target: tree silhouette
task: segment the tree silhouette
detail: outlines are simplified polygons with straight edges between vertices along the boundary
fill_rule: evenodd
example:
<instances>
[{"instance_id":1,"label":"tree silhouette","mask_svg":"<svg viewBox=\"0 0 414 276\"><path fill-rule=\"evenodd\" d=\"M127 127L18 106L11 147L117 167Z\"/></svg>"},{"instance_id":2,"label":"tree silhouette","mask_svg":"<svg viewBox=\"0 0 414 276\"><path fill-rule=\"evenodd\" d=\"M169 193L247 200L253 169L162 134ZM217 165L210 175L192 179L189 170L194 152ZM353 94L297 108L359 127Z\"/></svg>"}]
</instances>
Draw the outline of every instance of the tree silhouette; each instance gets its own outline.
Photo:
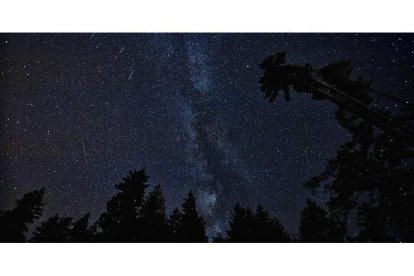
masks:
<instances>
[{"instance_id":1,"label":"tree silhouette","mask_svg":"<svg viewBox=\"0 0 414 276\"><path fill-rule=\"evenodd\" d=\"M254 235L253 235L256 242L288 242L292 241L290 236L285 230L283 226L277 218L271 218L267 210L265 210L263 206L259 205L256 212L255 217Z\"/></svg>"},{"instance_id":2,"label":"tree silhouette","mask_svg":"<svg viewBox=\"0 0 414 276\"><path fill-rule=\"evenodd\" d=\"M245 208L241 207L241 206L238 202L235 206L233 211L231 215L229 223L230 229L226 231L228 236L227 241L230 242L254 242L253 237L254 219L254 215L249 207Z\"/></svg>"},{"instance_id":3,"label":"tree silhouette","mask_svg":"<svg viewBox=\"0 0 414 276\"><path fill-rule=\"evenodd\" d=\"M74 222L72 218L66 217L61 218L58 214L56 214L47 220L41 223L41 225L36 228L30 241L33 242L90 242L94 240L94 231L88 227L89 214L85 215L78 220Z\"/></svg>"},{"instance_id":4,"label":"tree silhouette","mask_svg":"<svg viewBox=\"0 0 414 276\"><path fill-rule=\"evenodd\" d=\"M413 166L414 150L414 106L393 96L373 90L370 81L360 78L353 78L350 61L342 61L330 64L318 70L309 65L286 64L286 52L270 56L263 61L261 68L265 71L260 81L262 90L266 97L272 102L281 90L289 94L291 88L299 93L308 92L317 100L327 99L339 106L335 116L339 124L351 132L353 139L340 148L335 159L329 160L326 170L307 182L306 186L314 191L324 185L324 190L331 195L328 204L329 216L338 230L336 239L344 241L414 241L414 170ZM370 105L374 97L385 97L391 101L403 104L398 113L392 115L386 111ZM350 228L349 222L355 218L359 228L356 235L348 236L356 230Z\"/></svg>"},{"instance_id":5,"label":"tree silhouette","mask_svg":"<svg viewBox=\"0 0 414 276\"><path fill-rule=\"evenodd\" d=\"M119 191L107 204L107 211L101 215L97 222L97 225L100 230L99 237L101 241L118 242L131 242L138 241L139 233L139 216L141 207L144 201L145 190L148 186L146 183L148 179L144 169L139 171L130 171L128 176L122 179L124 181L114 186Z\"/></svg>"},{"instance_id":6,"label":"tree silhouette","mask_svg":"<svg viewBox=\"0 0 414 276\"><path fill-rule=\"evenodd\" d=\"M299 227L299 241L304 242L338 242L342 241L343 237L343 233L342 228L337 226L333 220L329 217L327 211L318 205L313 201L309 199L307 201L307 206L302 210L301 215Z\"/></svg>"},{"instance_id":7,"label":"tree silhouette","mask_svg":"<svg viewBox=\"0 0 414 276\"><path fill-rule=\"evenodd\" d=\"M91 242L95 240L96 230L93 226L89 228L89 220L90 214L88 213L82 217L78 220L73 223L72 222L72 227L70 235L70 242Z\"/></svg>"},{"instance_id":8,"label":"tree silhouette","mask_svg":"<svg viewBox=\"0 0 414 276\"><path fill-rule=\"evenodd\" d=\"M40 226L37 227L33 234L31 241L34 242L70 242L70 234L71 228L72 218L66 217L62 218L57 214L53 215L55 216L50 217L47 221L43 222Z\"/></svg>"},{"instance_id":9,"label":"tree silhouette","mask_svg":"<svg viewBox=\"0 0 414 276\"><path fill-rule=\"evenodd\" d=\"M155 186L153 190L144 198L148 177L143 170L130 172L121 183L115 186L119 192L107 203L107 209L93 226L88 227L89 214L85 215L76 221L69 217L61 217L57 214L42 223L35 230L31 242L90 242L94 241L109 242L207 242L204 219L199 215L196 209L196 197L190 192L182 205L182 212L175 208L169 220L166 219L165 202L160 185Z\"/></svg>"},{"instance_id":10,"label":"tree silhouette","mask_svg":"<svg viewBox=\"0 0 414 276\"><path fill-rule=\"evenodd\" d=\"M182 215L179 209L177 208L175 208L169 217L167 221L167 226L168 224L169 231L171 234L171 240L175 242L177 242L179 241L178 236L179 230L181 226L181 223Z\"/></svg>"},{"instance_id":11,"label":"tree silhouette","mask_svg":"<svg viewBox=\"0 0 414 276\"><path fill-rule=\"evenodd\" d=\"M378 242L395 241L412 241L414 237L414 205L413 184L412 180L414 176L412 161L413 155L407 147L391 138L384 133L376 134L370 144L364 139L360 140L362 129L354 129L354 139L340 148L335 159L330 160L324 175L316 177L316 181L310 186L318 188L321 183L325 183L325 188L332 196L327 203L332 214L337 218L339 222L345 225L353 212L357 213L358 230L357 241L374 241Z\"/></svg>"},{"instance_id":12,"label":"tree silhouette","mask_svg":"<svg viewBox=\"0 0 414 276\"><path fill-rule=\"evenodd\" d=\"M255 214L249 207L243 208L238 202L234 208L230 218L229 225L230 229L226 231L228 236L227 239L220 237L213 239L217 242L225 241L226 242L288 242L292 241L291 237L284 229L283 225L275 218L270 217L269 213L265 210L263 206L259 205Z\"/></svg>"},{"instance_id":13,"label":"tree silhouette","mask_svg":"<svg viewBox=\"0 0 414 276\"><path fill-rule=\"evenodd\" d=\"M17 205L14 209L5 211L0 213L0 242L25 242L26 240L25 235L28 230L28 225L32 223L42 215L43 209L44 204L43 199L45 191L44 188L38 190L34 190L31 192L24 194L22 198L16 201L16 205Z\"/></svg>"},{"instance_id":14,"label":"tree silhouette","mask_svg":"<svg viewBox=\"0 0 414 276\"><path fill-rule=\"evenodd\" d=\"M150 192L143 205L141 210L140 225L141 241L150 242L164 242L168 241L171 237L167 223L165 208L165 201L164 197L162 193L161 186L158 184L151 193Z\"/></svg>"},{"instance_id":15,"label":"tree silhouette","mask_svg":"<svg viewBox=\"0 0 414 276\"><path fill-rule=\"evenodd\" d=\"M207 242L207 239L205 231L205 224L204 220L198 213L196 209L196 199L191 191L190 191L182 204L182 213L177 209L174 210L169 220L169 224L173 234L173 241L180 242Z\"/></svg>"}]
</instances>

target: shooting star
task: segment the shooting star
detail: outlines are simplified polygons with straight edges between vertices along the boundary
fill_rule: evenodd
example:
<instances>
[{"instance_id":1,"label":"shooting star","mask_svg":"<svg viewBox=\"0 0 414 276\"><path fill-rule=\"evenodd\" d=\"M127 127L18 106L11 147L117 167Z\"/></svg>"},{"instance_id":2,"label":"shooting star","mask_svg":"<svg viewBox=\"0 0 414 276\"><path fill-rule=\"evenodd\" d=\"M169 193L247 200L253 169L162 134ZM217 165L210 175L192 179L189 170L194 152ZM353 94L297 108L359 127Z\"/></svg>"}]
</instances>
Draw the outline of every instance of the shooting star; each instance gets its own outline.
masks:
<instances>
[{"instance_id":1,"label":"shooting star","mask_svg":"<svg viewBox=\"0 0 414 276\"><path fill-rule=\"evenodd\" d=\"M90 37L91 38L93 38L95 34L94 32Z\"/></svg>"},{"instance_id":2,"label":"shooting star","mask_svg":"<svg viewBox=\"0 0 414 276\"><path fill-rule=\"evenodd\" d=\"M135 70L132 70L128 78L128 80L130 80L132 76L132 74L133 74Z\"/></svg>"},{"instance_id":3,"label":"shooting star","mask_svg":"<svg viewBox=\"0 0 414 276\"><path fill-rule=\"evenodd\" d=\"M122 47L118 54L121 54L124 50L125 48L126 50L126 47Z\"/></svg>"},{"instance_id":4,"label":"shooting star","mask_svg":"<svg viewBox=\"0 0 414 276\"><path fill-rule=\"evenodd\" d=\"M307 152L309 147L306 147L305 151L304 152L305 158L306 156L307 165L310 166L310 163L309 158Z\"/></svg>"},{"instance_id":5,"label":"shooting star","mask_svg":"<svg viewBox=\"0 0 414 276\"><path fill-rule=\"evenodd\" d=\"M85 159L86 167L88 165L86 152L84 143L85 142L81 141L83 149L83 151Z\"/></svg>"}]
</instances>

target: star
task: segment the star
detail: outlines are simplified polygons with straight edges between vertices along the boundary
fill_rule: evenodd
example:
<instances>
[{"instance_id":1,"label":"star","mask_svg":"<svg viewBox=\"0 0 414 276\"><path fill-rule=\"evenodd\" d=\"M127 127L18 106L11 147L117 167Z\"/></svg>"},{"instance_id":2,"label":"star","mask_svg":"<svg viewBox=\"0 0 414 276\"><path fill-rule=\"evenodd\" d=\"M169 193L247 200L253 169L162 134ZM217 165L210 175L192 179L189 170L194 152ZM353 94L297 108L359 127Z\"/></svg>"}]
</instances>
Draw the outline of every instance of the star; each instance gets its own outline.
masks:
<instances>
[{"instance_id":1,"label":"star","mask_svg":"<svg viewBox=\"0 0 414 276\"><path fill-rule=\"evenodd\" d=\"M335 120L335 107L323 101L314 101L304 93L292 93L292 102L286 103L281 98L271 105L263 99L259 82L262 71L258 65L270 53L286 50L294 62L321 65L345 58L351 59L355 69L354 74L371 79L376 88L401 98L408 104L413 101L413 34L194 34L82 34L9 34L0 46L6 49L2 58L0 85L2 114L0 118L2 142L0 180L6 192L1 194L0 210L11 207L18 196L36 187L45 186L49 194L45 217L56 213L78 217L89 210L94 221L105 208L107 200L115 193L113 186L124 178L129 170L146 168L152 186L160 182L166 197L167 212L180 205L189 189L199 196L200 212L206 219L208 232L225 231L230 213L236 201L251 206L261 204L278 217L289 231L297 231L299 216L309 194L302 184L324 170L328 159L333 158L340 146L352 138ZM378 108L392 110L401 107L394 103L377 101L372 105ZM314 199L323 203L324 197Z\"/></svg>"}]
</instances>

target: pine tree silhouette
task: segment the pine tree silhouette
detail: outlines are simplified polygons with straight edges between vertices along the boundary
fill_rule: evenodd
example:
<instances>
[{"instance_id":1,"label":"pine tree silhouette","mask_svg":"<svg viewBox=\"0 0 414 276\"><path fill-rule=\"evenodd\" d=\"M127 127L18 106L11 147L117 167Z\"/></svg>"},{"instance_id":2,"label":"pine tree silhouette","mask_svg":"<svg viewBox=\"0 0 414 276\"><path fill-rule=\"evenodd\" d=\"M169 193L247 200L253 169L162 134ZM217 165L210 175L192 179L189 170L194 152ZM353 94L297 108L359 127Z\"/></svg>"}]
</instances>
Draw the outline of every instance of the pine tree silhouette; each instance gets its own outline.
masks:
<instances>
[{"instance_id":1,"label":"pine tree silhouette","mask_svg":"<svg viewBox=\"0 0 414 276\"><path fill-rule=\"evenodd\" d=\"M88 213L82 217L78 220L73 223L72 224L70 235L70 242L75 242L79 243L84 242L91 242L95 240L95 237L96 233L94 228L93 227L89 227L89 220L90 214Z\"/></svg>"},{"instance_id":2,"label":"pine tree silhouette","mask_svg":"<svg viewBox=\"0 0 414 276\"><path fill-rule=\"evenodd\" d=\"M70 237L72 218L68 217L61 218L58 214L51 217L46 221L36 228L30 241L33 242L70 242Z\"/></svg>"},{"instance_id":3,"label":"pine tree silhouette","mask_svg":"<svg viewBox=\"0 0 414 276\"><path fill-rule=\"evenodd\" d=\"M33 242L57 242L61 243L66 242L90 242L94 241L94 232L92 228L88 227L89 218L89 214L85 215L78 220L74 222L72 218L68 217L61 217L57 214L56 214L47 220L41 223L41 225L36 228L30 241Z\"/></svg>"},{"instance_id":4,"label":"pine tree silhouette","mask_svg":"<svg viewBox=\"0 0 414 276\"><path fill-rule=\"evenodd\" d=\"M350 61L346 60L330 64L320 69L315 69L309 64L290 64L286 63L286 52L282 52L267 57L260 65L264 72L262 78L260 79L261 89L267 99L271 102L275 100L281 91L283 91L286 101L290 101L290 92L292 87L294 91L301 93L307 93L311 94L313 99L318 100L322 100L326 99L332 102L338 106L337 118L343 117L345 120L349 120L348 124L361 120L380 129L406 145L414 146L414 129L410 126L405 126L402 124L397 124L397 120L385 112L380 112L373 107L369 106L372 101L372 95L374 91L371 87L371 83L363 78L352 79ZM384 95L384 93L374 93L377 95Z\"/></svg>"},{"instance_id":5,"label":"pine tree silhouette","mask_svg":"<svg viewBox=\"0 0 414 276\"><path fill-rule=\"evenodd\" d=\"M168 224L169 231L171 234L171 241L175 242L179 242L178 237L178 233L181 225L181 221L182 215L178 208L175 208L169 217L167 221L167 226Z\"/></svg>"},{"instance_id":6,"label":"pine tree silhouette","mask_svg":"<svg viewBox=\"0 0 414 276\"><path fill-rule=\"evenodd\" d=\"M234 208L230 218L230 222L229 223L230 229L226 231L228 236L227 241L230 242L254 242L253 231L254 233L255 219L253 213L249 207L245 208L241 207L241 206L238 202Z\"/></svg>"},{"instance_id":7,"label":"pine tree silhouette","mask_svg":"<svg viewBox=\"0 0 414 276\"><path fill-rule=\"evenodd\" d=\"M171 235L168 228L165 210L165 201L164 197L162 193L161 186L158 184L151 193L150 192L143 205L141 210L140 223L140 232L142 236L139 238L143 241L148 242L166 242L171 239Z\"/></svg>"},{"instance_id":8,"label":"pine tree silhouette","mask_svg":"<svg viewBox=\"0 0 414 276\"><path fill-rule=\"evenodd\" d=\"M101 215L97 222L97 226L100 230L99 237L100 241L115 242L134 242L138 241L140 236L139 229L139 215L144 199L145 190L148 186L146 183L148 179L144 169L143 170L130 172L127 177L123 178L124 181L114 186L119 191L107 204L107 211Z\"/></svg>"},{"instance_id":9,"label":"pine tree silhouette","mask_svg":"<svg viewBox=\"0 0 414 276\"><path fill-rule=\"evenodd\" d=\"M363 78L353 78L351 65L349 60L332 63L318 70L309 65L286 64L286 52L270 56L263 61L261 68L265 71L260 81L263 94L271 101L275 100L280 90L284 91L286 100L290 97L290 88L300 93L310 93L315 100L327 99L337 105L336 118L339 124L352 134L352 140L344 145L338 150L336 158L329 160L326 170L306 183L306 187L315 191L324 183L324 190L332 196L328 201L329 216L336 230L335 241L364 241L368 242L395 241L414 241L414 170L413 162L414 158L414 105L390 95L372 89L371 83ZM388 101L398 102L401 107L398 113L392 114L371 104L375 97L385 97ZM351 231L349 224L350 219L355 220L359 226L358 233L350 237Z\"/></svg>"},{"instance_id":10,"label":"pine tree silhouette","mask_svg":"<svg viewBox=\"0 0 414 276\"><path fill-rule=\"evenodd\" d=\"M299 227L299 242L338 242L342 241L343 237L339 234L340 230L336 228L336 225L332 219L328 217L328 214L326 210L319 206L312 200L308 199L307 202L307 206L303 209L301 213L301 217Z\"/></svg>"},{"instance_id":11,"label":"pine tree silhouette","mask_svg":"<svg viewBox=\"0 0 414 276\"><path fill-rule=\"evenodd\" d=\"M0 242L25 242L26 240L25 234L27 233L28 229L28 225L32 223L42 215L43 209L44 204L43 199L45 192L44 188L38 190L34 190L31 192L24 194L22 198L16 201L17 206L13 209L0 213Z\"/></svg>"},{"instance_id":12,"label":"pine tree silhouette","mask_svg":"<svg viewBox=\"0 0 414 276\"><path fill-rule=\"evenodd\" d=\"M283 226L279 221L279 220L275 218L271 218L267 210L265 210L263 206L259 205L256 212L255 216L255 220L254 233L253 235L256 242L291 242L291 237L285 230Z\"/></svg>"},{"instance_id":13,"label":"pine tree silhouette","mask_svg":"<svg viewBox=\"0 0 414 276\"><path fill-rule=\"evenodd\" d=\"M238 202L235 206L230 218L229 225L230 229L226 231L228 238L223 240L227 242L291 242L292 238L290 236L285 230L282 224L275 218L270 217L269 213L265 210L263 206L259 205L255 214L249 207L243 208Z\"/></svg>"},{"instance_id":14,"label":"pine tree silhouette","mask_svg":"<svg viewBox=\"0 0 414 276\"><path fill-rule=\"evenodd\" d=\"M182 212L178 211L178 209L175 209L169 220L169 224L172 229L173 237L173 241L180 242L191 242L195 243L200 242L207 242L204 219L199 215L196 209L196 199L190 190L182 205Z\"/></svg>"}]
</instances>

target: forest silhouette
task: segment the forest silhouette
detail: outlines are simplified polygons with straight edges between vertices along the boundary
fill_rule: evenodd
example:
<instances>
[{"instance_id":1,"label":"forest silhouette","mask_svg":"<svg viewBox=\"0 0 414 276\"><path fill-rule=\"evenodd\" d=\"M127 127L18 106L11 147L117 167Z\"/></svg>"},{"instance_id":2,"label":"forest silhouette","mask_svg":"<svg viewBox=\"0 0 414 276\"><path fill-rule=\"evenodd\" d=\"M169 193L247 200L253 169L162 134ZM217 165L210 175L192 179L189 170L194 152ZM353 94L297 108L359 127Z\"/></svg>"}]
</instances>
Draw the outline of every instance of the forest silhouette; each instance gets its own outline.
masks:
<instances>
[{"instance_id":1,"label":"forest silhouette","mask_svg":"<svg viewBox=\"0 0 414 276\"><path fill-rule=\"evenodd\" d=\"M328 161L326 169L303 185L312 192L327 195L328 199L326 205L321 206L309 198L300 215L298 235L287 232L281 222L261 205L254 209L237 203L232 212L225 232L209 238L214 242L414 242L414 171L413 166L414 148L414 104L372 89L370 80L353 77L350 60L344 60L332 63L319 69L313 67L309 64L287 64L286 53L277 53L266 58L260 65L264 72L260 82L265 98L273 103L281 91L286 101L291 100L291 92L309 93L314 100L329 100L338 106L335 116L339 124L352 134L352 140L341 146L337 152L336 157ZM70 217L61 217L57 214L43 221L29 234L30 225L41 218L45 205L44 200L45 188L37 189L25 194L21 199L16 200L16 205L13 209L0 211L0 241L5 242L208 242L205 220L197 211L197 201L191 190L180 205L167 216L164 196L160 184L148 191L148 177L144 169L131 171L120 183L115 185L116 193L106 204L106 210L91 224L88 213L76 221ZM372 106L373 99L381 97L391 102L398 102L400 109L394 113Z\"/></svg>"}]
</instances>

